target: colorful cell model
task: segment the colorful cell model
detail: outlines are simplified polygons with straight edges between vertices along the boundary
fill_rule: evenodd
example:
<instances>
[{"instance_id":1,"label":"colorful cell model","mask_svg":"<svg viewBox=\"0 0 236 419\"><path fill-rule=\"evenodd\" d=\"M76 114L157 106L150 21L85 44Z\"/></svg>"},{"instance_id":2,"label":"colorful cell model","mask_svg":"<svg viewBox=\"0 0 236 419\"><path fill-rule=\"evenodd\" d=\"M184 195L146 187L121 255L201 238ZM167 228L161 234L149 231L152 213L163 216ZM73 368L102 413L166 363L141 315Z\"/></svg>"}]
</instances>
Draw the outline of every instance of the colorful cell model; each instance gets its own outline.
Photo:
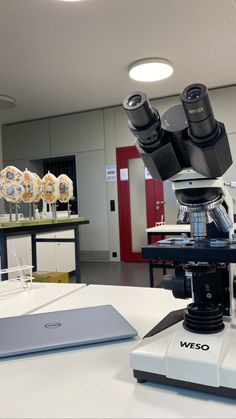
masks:
<instances>
[{"instance_id":1,"label":"colorful cell model","mask_svg":"<svg viewBox=\"0 0 236 419\"><path fill-rule=\"evenodd\" d=\"M14 203L20 203L22 200L24 189L23 185L24 177L22 172L14 166L6 166L1 172L0 180L1 184L0 190L2 195L6 201Z\"/></svg>"},{"instance_id":2,"label":"colorful cell model","mask_svg":"<svg viewBox=\"0 0 236 419\"><path fill-rule=\"evenodd\" d=\"M37 193L35 194L34 201L32 201L36 203L39 202L42 197L42 181L40 177L35 173L34 173L36 180L37 185L36 189Z\"/></svg>"},{"instance_id":3,"label":"colorful cell model","mask_svg":"<svg viewBox=\"0 0 236 419\"><path fill-rule=\"evenodd\" d=\"M46 203L51 204L56 203L56 202L59 198L59 180L51 173L49 172L43 177L42 182L42 198Z\"/></svg>"},{"instance_id":4,"label":"colorful cell model","mask_svg":"<svg viewBox=\"0 0 236 419\"><path fill-rule=\"evenodd\" d=\"M41 198L41 180L39 184L38 178L40 179L36 174L26 169L23 173L24 179L23 183L24 191L23 198L22 196L23 201L28 203L37 202L39 202L35 200L39 198L38 197L39 193Z\"/></svg>"},{"instance_id":5,"label":"colorful cell model","mask_svg":"<svg viewBox=\"0 0 236 419\"><path fill-rule=\"evenodd\" d=\"M66 175L64 174L62 174L58 176L59 184L59 201L63 203L69 202L73 195L73 183L71 179Z\"/></svg>"}]
</instances>

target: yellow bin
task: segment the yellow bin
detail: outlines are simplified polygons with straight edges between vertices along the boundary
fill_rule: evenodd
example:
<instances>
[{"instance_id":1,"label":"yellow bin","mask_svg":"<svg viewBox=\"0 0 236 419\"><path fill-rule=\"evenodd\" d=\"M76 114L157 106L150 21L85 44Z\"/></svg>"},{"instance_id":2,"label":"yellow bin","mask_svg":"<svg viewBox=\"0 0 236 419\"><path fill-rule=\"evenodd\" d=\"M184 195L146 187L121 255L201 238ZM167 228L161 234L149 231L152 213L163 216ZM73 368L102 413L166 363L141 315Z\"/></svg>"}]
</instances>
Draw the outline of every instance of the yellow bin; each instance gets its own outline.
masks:
<instances>
[{"instance_id":1,"label":"yellow bin","mask_svg":"<svg viewBox=\"0 0 236 419\"><path fill-rule=\"evenodd\" d=\"M69 273L67 272L33 272L33 281L36 282L40 282L59 283L69 283Z\"/></svg>"}]
</instances>

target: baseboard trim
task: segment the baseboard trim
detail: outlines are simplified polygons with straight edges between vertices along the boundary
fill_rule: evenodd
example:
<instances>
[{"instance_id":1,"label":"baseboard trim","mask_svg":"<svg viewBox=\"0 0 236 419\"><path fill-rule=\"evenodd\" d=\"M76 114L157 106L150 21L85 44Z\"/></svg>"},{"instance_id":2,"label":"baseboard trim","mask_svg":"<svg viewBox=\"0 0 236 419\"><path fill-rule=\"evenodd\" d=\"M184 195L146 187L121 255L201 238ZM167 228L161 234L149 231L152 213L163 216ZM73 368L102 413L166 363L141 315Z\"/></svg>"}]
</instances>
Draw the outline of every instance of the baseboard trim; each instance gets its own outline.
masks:
<instances>
[{"instance_id":1,"label":"baseboard trim","mask_svg":"<svg viewBox=\"0 0 236 419\"><path fill-rule=\"evenodd\" d=\"M81 251L80 254L80 260L83 261L95 261L99 262L100 261L104 262L109 262L110 260L110 256L109 251Z\"/></svg>"}]
</instances>

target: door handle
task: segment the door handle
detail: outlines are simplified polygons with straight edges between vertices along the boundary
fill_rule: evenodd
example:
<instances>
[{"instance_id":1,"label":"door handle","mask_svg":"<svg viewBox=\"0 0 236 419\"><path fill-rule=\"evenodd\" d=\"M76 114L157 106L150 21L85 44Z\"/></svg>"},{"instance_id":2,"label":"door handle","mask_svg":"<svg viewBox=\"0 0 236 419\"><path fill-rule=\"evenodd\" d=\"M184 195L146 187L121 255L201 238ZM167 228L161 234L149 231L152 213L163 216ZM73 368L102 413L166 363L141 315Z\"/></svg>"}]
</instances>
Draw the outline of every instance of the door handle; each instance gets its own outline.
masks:
<instances>
[{"instance_id":1,"label":"door handle","mask_svg":"<svg viewBox=\"0 0 236 419\"><path fill-rule=\"evenodd\" d=\"M164 201L156 201L156 210L159 210L161 205L163 205L163 207L166 202Z\"/></svg>"}]
</instances>

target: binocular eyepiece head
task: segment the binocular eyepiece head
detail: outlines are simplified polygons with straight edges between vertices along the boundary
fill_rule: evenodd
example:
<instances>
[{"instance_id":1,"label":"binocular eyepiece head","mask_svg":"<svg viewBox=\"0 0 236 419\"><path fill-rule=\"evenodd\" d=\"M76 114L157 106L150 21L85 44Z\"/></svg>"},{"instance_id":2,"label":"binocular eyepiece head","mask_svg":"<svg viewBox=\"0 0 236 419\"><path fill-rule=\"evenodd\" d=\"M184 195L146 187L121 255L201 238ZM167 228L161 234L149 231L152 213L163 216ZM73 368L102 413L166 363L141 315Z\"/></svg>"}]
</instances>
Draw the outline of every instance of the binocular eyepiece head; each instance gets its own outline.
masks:
<instances>
[{"instance_id":1,"label":"binocular eyepiece head","mask_svg":"<svg viewBox=\"0 0 236 419\"><path fill-rule=\"evenodd\" d=\"M136 145L146 166L154 179L159 179L164 180L169 179L178 173L185 167L190 167L197 172L207 177L212 178L222 176L232 163L232 159L227 136L225 129L224 124L215 120L208 94L207 88L204 84L198 83L188 85L180 92L180 99L182 103L181 112L180 111L180 105L176 105L165 112L164 120L161 120L159 113L150 103L145 93L137 91L124 99L123 106L129 117L129 128L136 138Z\"/></svg>"},{"instance_id":2,"label":"binocular eyepiece head","mask_svg":"<svg viewBox=\"0 0 236 419\"><path fill-rule=\"evenodd\" d=\"M206 86L200 83L196 83L187 86L181 92L180 97L186 116L189 128L189 134L193 141L199 143L207 139L211 136L216 134L218 126L217 122L214 117L212 109L208 95L208 91ZM138 130L145 129L156 121L159 121L159 128L161 128L161 121L157 110L152 107L145 93L137 91L124 99L123 106L127 113L130 121L133 127Z\"/></svg>"}]
</instances>

